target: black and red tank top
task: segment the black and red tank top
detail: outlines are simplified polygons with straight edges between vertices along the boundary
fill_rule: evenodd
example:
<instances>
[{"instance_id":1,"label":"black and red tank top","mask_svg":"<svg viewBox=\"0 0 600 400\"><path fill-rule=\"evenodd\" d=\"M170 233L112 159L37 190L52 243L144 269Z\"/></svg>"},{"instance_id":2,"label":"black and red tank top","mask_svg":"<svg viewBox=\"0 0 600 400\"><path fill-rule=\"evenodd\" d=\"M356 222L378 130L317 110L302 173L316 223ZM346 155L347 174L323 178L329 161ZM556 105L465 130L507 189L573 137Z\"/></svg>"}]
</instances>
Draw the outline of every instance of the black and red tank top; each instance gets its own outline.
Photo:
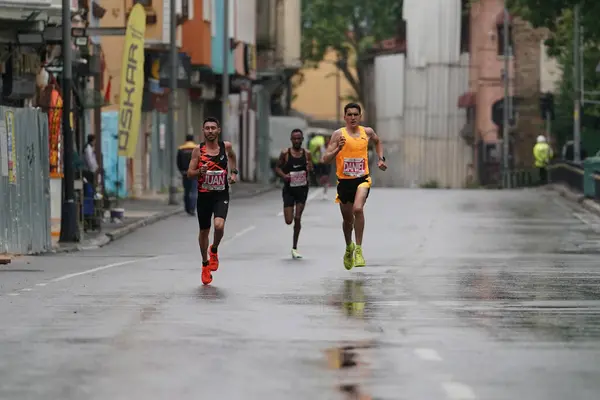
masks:
<instances>
[{"instance_id":1,"label":"black and red tank top","mask_svg":"<svg viewBox=\"0 0 600 400\"><path fill-rule=\"evenodd\" d=\"M228 181L228 159L224 142L220 141L219 143L219 153L214 156L208 155L206 145L203 141L199 146L200 150L200 158L198 168L204 165L208 167L205 175L200 175L198 181L198 192L211 192L228 190L229 186Z\"/></svg>"}]
</instances>

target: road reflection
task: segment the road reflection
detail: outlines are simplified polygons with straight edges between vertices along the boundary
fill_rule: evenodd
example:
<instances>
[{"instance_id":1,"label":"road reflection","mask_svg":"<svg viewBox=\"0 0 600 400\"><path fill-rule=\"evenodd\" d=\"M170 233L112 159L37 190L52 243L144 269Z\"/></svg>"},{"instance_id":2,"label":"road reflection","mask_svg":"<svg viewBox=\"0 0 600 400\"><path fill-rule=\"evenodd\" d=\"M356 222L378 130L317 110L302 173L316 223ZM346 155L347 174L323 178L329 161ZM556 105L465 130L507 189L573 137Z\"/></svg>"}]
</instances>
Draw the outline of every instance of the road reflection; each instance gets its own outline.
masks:
<instances>
[{"instance_id":1,"label":"road reflection","mask_svg":"<svg viewBox=\"0 0 600 400\"><path fill-rule=\"evenodd\" d=\"M337 389L342 393L344 399L351 400L372 400L372 397L365 392L361 382L370 376L370 370L368 364L363 360L365 352L374 347L374 343L367 341L362 342L357 341L346 343L337 347L330 348L325 351L329 368L339 372L338 377ZM332 302L334 306L339 307L346 316L359 319L364 319L367 301L367 297L364 289L364 281L360 280L346 279L343 283L339 296Z\"/></svg>"}]
</instances>

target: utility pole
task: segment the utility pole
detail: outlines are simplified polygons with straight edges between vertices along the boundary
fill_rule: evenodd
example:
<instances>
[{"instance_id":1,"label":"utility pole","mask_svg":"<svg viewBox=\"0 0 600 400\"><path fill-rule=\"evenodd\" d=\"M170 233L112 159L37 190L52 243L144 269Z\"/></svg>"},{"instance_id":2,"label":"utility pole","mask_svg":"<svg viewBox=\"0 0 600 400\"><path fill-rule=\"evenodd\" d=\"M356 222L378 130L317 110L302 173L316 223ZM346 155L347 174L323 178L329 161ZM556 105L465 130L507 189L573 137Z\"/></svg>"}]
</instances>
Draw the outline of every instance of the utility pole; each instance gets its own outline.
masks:
<instances>
[{"instance_id":1,"label":"utility pole","mask_svg":"<svg viewBox=\"0 0 600 400\"><path fill-rule=\"evenodd\" d=\"M222 85L222 116L221 120L222 140L230 139L226 130L229 107L229 94L230 90L229 79L229 58L230 49L229 26L230 0L224 0L223 44L222 53L223 62Z\"/></svg>"},{"instance_id":2,"label":"utility pole","mask_svg":"<svg viewBox=\"0 0 600 400\"><path fill-rule=\"evenodd\" d=\"M574 162L579 163L581 162L581 151L580 147L581 139L581 122L580 117L581 103L581 73L580 56L581 50L580 43L580 4L576 4L574 12L574 24L573 47L573 56L574 66L573 71L574 93L574 109L573 113L574 121L573 129L574 153Z\"/></svg>"},{"instance_id":3,"label":"utility pole","mask_svg":"<svg viewBox=\"0 0 600 400\"><path fill-rule=\"evenodd\" d=\"M510 110L509 105L510 100L509 85L510 80L509 73L509 64L512 51L509 41L510 37L509 32L509 14L507 8L504 9L503 30L503 39L504 67L503 78L504 90L503 113L503 152L504 187L509 189L511 185L511 181L509 173L509 155L510 147L509 132L510 128L509 115Z\"/></svg>"},{"instance_id":4,"label":"utility pole","mask_svg":"<svg viewBox=\"0 0 600 400\"><path fill-rule=\"evenodd\" d=\"M167 143L169 151L169 173L170 181L168 205L176 205L177 201L176 197L177 193L177 188L175 185L175 150L176 146L175 137L175 116L177 89L178 67L178 52L176 38L177 27L176 24L176 0L170 0L170 41L169 54L170 58L169 85L170 89L168 118L167 127L168 138Z\"/></svg>"},{"instance_id":5,"label":"utility pole","mask_svg":"<svg viewBox=\"0 0 600 400\"><path fill-rule=\"evenodd\" d=\"M63 182L64 188L61 213L61 228L59 241L63 243L76 242L80 241L80 236L77 221L77 207L75 201L73 156L74 151L73 134L70 124L71 109L72 81L72 70L71 9L70 11L71 3L69 0L62 0L62 24L63 32L62 49L63 61L62 98L63 102L62 123L63 143L64 147L63 156L63 171L64 175Z\"/></svg>"}]
</instances>

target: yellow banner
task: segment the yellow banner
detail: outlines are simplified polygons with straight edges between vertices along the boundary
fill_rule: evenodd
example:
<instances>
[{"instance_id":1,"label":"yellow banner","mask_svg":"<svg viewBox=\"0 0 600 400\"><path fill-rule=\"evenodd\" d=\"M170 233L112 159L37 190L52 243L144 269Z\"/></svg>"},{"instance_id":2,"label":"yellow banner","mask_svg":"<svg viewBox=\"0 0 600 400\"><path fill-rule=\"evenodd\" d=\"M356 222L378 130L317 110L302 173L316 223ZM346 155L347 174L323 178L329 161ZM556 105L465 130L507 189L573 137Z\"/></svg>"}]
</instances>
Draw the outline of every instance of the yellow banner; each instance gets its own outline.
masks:
<instances>
[{"instance_id":1,"label":"yellow banner","mask_svg":"<svg viewBox=\"0 0 600 400\"><path fill-rule=\"evenodd\" d=\"M5 122L7 130L8 138L8 159L9 181L10 184L17 184L17 168L16 143L15 126L14 119L15 119L13 111L5 111Z\"/></svg>"},{"instance_id":2,"label":"yellow banner","mask_svg":"<svg viewBox=\"0 0 600 400\"><path fill-rule=\"evenodd\" d=\"M118 155L131 158L135 156L140 126L143 90L144 84L144 43L146 24L146 17L144 8L140 3L133 5L128 21L126 30L124 50L121 69L120 94L120 104L118 120Z\"/></svg>"}]
</instances>

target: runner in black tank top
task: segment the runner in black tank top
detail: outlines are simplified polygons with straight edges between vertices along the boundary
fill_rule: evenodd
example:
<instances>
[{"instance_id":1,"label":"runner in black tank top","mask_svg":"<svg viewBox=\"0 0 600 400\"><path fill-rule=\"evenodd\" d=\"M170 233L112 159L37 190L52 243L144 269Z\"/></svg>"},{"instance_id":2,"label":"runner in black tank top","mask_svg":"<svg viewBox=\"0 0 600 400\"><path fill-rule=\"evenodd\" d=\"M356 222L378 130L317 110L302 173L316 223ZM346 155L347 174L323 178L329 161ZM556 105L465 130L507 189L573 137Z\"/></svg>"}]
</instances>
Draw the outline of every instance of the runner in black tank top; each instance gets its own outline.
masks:
<instances>
[{"instance_id":1,"label":"runner in black tank top","mask_svg":"<svg viewBox=\"0 0 600 400\"><path fill-rule=\"evenodd\" d=\"M291 253L293 258L303 258L298 252L297 247L301 226L301 217L307 200L309 188L308 185L308 174L313 168L309 152L301 147L304 139L303 132L299 129L294 129L291 134L292 147L283 150L278 161L275 171L284 181L284 186L282 192L284 207L284 217L286 224L291 225L294 221L293 242L293 247Z\"/></svg>"},{"instance_id":2,"label":"runner in black tank top","mask_svg":"<svg viewBox=\"0 0 600 400\"><path fill-rule=\"evenodd\" d=\"M203 262L202 275L202 283L207 284L212 282L212 271L216 271L219 267L218 248L224 234L224 225L227 217L229 204L229 184L237 181L236 156L230 142L219 141L220 127L218 120L208 117L203 124L203 131L206 140L199 145L193 152L187 177L197 177L198 181L197 214L200 229L199 242ZM214 240L209 252L209 236L211 223L214 217ZM232 176L228 176L229 169Z\"/></svg>"}]
</instances>

